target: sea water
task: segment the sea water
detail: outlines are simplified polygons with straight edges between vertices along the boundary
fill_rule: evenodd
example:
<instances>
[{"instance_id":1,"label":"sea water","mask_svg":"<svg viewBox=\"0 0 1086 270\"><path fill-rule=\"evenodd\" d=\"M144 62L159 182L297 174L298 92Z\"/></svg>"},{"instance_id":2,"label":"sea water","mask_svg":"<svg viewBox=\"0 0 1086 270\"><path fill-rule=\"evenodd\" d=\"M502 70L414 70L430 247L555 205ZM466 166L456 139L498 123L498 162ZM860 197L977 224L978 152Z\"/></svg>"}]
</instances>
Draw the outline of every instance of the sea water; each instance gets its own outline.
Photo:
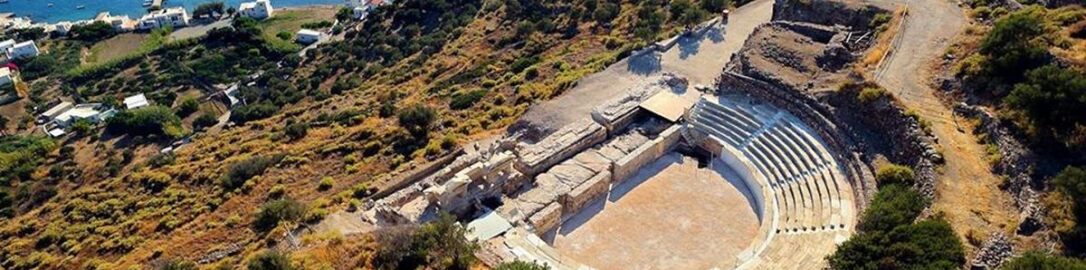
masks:
<instances>
[{"instance_id":1,"label":"sea water","mask_svg":"<svg viewBox=\"0 0 1086 270\"><path fill-rule=\"evenodd\" d=\"M127 15L135 19L147 13L142 0L10 0L6 3L0 3L0 13L13 13L19 17L29 17L35 22L55 23L61 21L73 21L93 19L98 13L107 11L114 15ZM281 7L315 5L343 4L345 0L272 0L272 5L277 8ZM214 2L211 0L165 0L164 7L171 7L183 6L190 12L202 3ZM242 2L253 1L251 0L223 0L227 7L236 7ZM85 8L78 9L79 5Z\"/></svg>"}]
</instances>

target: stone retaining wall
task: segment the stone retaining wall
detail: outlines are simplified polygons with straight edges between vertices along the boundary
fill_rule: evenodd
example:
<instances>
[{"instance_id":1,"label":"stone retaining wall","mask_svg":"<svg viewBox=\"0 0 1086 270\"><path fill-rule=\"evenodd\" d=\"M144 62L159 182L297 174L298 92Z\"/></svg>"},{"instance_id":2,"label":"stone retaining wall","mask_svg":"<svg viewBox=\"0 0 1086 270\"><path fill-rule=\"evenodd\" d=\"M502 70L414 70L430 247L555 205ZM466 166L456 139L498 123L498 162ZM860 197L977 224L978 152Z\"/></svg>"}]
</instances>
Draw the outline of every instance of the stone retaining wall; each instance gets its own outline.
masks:
<instances>
[{"instance_id":1,"label":"stone retaining wall","mask_svg":"<svg viewBox=\"0 0 1086 270\"><path fill-rule=\"evenodd\" d=\"M663 132L656 138L645 144L639 147L624 157L615 161L612 167L612 173L613 182L617 185L636 174L645 165L661 157L675 147L678 143L682 133L678 132L681 126L673 126Z\"/></svg>"}]
</instances>

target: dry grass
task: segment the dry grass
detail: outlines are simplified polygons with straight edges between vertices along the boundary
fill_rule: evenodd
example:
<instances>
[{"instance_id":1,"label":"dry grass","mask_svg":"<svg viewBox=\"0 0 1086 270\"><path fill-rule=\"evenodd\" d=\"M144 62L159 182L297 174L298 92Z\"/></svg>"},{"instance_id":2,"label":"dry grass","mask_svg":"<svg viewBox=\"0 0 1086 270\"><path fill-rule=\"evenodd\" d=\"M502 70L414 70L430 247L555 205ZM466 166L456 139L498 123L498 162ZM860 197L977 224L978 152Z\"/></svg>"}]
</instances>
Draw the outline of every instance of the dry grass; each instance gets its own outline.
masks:
<instances>
[{"instance_id":1,"label":"dry grass","mask_svg":"<svg viewBox=\"0 0 1086 270\"><path fill-rule=\"evenodd\" d=\"M862 57L860 62L855 67L860 74L864 74L868 77L872 77L867 73L877 70L883 61L889 54L898 33L903 25L907 10L905 6L893 11L892 19L885 25L886 29L878 34L878 38Z\"/></svg>"},{"instance_id":2,"label":"dry grass","mask_svg":"<svg viewBox=\"0 0 1086 270\"><path fill-rule=\"evenodd\" d=\"M264 38L273 45L280 48L297 50L303 48L295 43L293 39L287 40L281 39L275 35L281 32L288 32L293 36L304 24L325 21L333 21L337 10L335 7L313 7L282 9L276 10L273 17L260 22L259 27L261 28Z\"/></svg>"},{"instance_id":3,"label":"dry grass","mask_svg":"<svg viewBox=\"0 0 1086 270\"><path fill-rule=\"evenodd\" d=\"M130 54L138 50L143 42L148 39L149 34L131 33L124 33L97 43L87 49L83 59L83 64L87 65L91 65L108 62Z\"/></svg>"}]
</instances>

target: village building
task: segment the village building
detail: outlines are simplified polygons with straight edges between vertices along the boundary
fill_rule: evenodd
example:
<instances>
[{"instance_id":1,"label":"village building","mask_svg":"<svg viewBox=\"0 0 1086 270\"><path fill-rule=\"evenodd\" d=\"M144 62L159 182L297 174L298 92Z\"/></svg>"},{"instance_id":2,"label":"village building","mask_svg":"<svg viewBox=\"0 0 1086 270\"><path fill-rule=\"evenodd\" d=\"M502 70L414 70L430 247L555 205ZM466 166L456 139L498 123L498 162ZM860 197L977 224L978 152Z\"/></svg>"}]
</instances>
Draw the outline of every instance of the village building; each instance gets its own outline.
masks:
<instances>
[{"instance_id":1,"label":"village building","mask_svg":"<svg viewBox=\"0 0 1086 270\"><path fill-rule=\"evenodd\" d=\"M183 27L189 24L190 17L186 10L182 7L174 7L150 12L139 19L137 28L141 30L149 30L166 26L179 27Z\"/></svg>"},{"instance_id":2,"label":"village building","mask_svg":"<svg viewBox=\"0 0 1086 270\"><path fill-rule=\"evenodd\" d=\"M316 42L321 39L323 34L321 32L309 29L300 29L296 34L296 38L297 42L304 44L311 44Z\"/></svg>"},{"instance_id":3,"label":"village building","mask_svg":"<svg viewBox=\"0 0 1086 270\"><path fill-rule=\"evenodd\" d=\"M15 82L15 80L10 68L6 67L2 67L1 69L0 67L0 86L2 86L10 84Z\"/></svg>"},{"instance_id":4,"label":"village building","mask_svg":"<svg viewBox=\"0 0 1086 270\"><path fill-rule=\"evenodd\" d=\"M257 0L253 2L242 2L239 8L238 13L242 16L248 17L256 19L264 19L273 16L274 9L271 4L270 0Z\"/></svg>"},{"instance_id":5,"label":"village building","mask_svg":"<svg viewBox=\"0 0 1086 270\"><path fill-rule=\"evenodd\" d=\"M9 58L14 59L24 59L29 58L36 57L40 52L33 40L18 43L11 47L7 49L7 54Z\"/></svg>"},{"instance_id":6,"label":"village building","mask_svg":"<svg viewBox=\"0 0 1086 270\"><path fill-rule=\"evenodd\" d=\"M136 109L142 107L150 105L148 100L143 93L127 97L123 101L123 102L128 110Z\"/></svg>"},{"instance_id":7,"label":"village building","mask_svg":"<svg viewBox=\"0 0 1086 270\"><path fill-rule=\"evenodd\" d=\"M67 21L64 21L54 24L54 28L52 32L53 32L58 35L63 36L67 36L70 31L73 25L71 22Z\"/></svg>"},{"instance_id":8,"label":"village building","mask_svg":"<svg viewBox=\"0 0 1086 270\"><path fill-rule=\"evenodd\" d=\"M116 31L122 32L126 32L136 30L137 22L126 15L113 15L109 12L102 12L95 17L94 21L101 21L109 24L113 26Z\"/></svg>"}]
</instances>

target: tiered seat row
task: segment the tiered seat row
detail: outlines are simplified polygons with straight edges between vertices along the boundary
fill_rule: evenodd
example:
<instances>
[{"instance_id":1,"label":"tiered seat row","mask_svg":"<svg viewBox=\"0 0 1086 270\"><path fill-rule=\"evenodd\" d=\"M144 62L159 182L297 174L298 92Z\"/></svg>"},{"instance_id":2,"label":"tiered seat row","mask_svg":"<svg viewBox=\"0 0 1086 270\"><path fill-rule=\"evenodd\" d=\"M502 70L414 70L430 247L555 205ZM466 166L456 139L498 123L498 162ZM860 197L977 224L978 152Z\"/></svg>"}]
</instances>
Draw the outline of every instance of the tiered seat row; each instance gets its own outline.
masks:
<instances>
[{"instance_id":1,"label":"tiered seat row","mask_svg":"<svg viewBox=\"0 0 1086 270\"><path fill-rule=\"evenodd\" d=\"M749 269L826 269L827 265L824 259L827 255L832 254L836 247L837 241L841 238L841 234L829 232L821 232L819 233L809 233L801 234L779 235L774 239L772 244L764 251L758 259L757 263L750 265Z\"/></svg>"},{"instance_id":2,"label":"tiered seat row","mask_svg":"<svg viewBox=\"0 0 1086 270\"><path fill-rule=\"evenodd\" d=\"M766 177L779 208L780 222L777 231L781 233L820 230L832 230L844 227L841 216L843 200L841 188L843 183L839 182L844 178L837 174L836 164L819 142L801 128L786 120L778 121L760 121L753 109L736 104L723 104L704 100L696 106L691 123L694 127L714 136L744 152L759 171Z\"/></svg>"}]
</instances>

